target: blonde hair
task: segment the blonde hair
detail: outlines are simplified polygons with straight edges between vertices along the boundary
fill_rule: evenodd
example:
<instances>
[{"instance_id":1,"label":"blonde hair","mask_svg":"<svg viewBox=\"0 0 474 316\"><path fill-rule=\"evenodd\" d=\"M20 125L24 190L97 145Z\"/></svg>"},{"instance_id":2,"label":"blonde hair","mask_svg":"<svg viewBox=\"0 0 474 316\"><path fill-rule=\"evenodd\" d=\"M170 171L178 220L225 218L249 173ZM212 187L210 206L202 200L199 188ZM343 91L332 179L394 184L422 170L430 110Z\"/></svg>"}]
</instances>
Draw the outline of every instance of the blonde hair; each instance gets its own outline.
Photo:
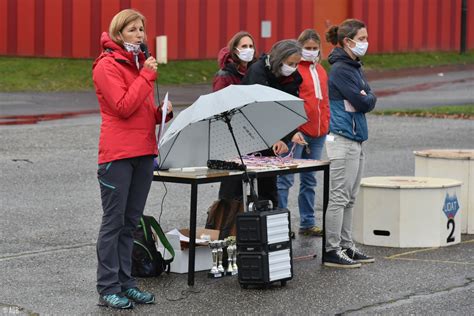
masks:
<instances>
[{"instance_id":1,"label":"blonde hair","mask_svg":"<svg viewBox=\"0 0 474 316\"><path fill-rule=\"evenodd\" d=\"M143 22L144 30L146 30L146 20L144 16L139 12L135 10L131 9L125 9L116 14L112 19L109 26L109 35L112 40L119 45L123 45L123 41L120 35L121 31L130 23L139 19ZM146 34L145 37L146 40Z\"/></svg>"}]
</instances>

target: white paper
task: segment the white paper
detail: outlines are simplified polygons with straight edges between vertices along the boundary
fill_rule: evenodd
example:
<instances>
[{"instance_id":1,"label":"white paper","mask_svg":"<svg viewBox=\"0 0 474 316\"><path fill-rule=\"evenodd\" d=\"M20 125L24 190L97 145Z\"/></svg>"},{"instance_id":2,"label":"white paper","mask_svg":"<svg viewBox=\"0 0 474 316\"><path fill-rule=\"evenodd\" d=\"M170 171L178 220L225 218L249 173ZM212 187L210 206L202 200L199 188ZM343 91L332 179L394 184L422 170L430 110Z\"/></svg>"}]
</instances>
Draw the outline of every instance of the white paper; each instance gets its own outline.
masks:
<instances>
[{"instance_id":1,"label":"white paper","mask_svg":"<svg viewBox=\"0 0 474 316\"><path fill-rule=\"evenodd\" d=\"M189 237L186 236L182 234L181 233L178 229L175 228L167 233L168 234L175 235L179 236L180 241L181 241L189 243ZM209 242L209 240L201 239L196 238L196 244L199 243L205 244Z\"/></svg>"},{"instance_id":2,"label":"white paper","mask_svg":"<svg viewBox=\"0 0 474 316\"><path fill-rule=\"evenodd\" d=\"M161 124L159 129L158 138L158 146L159 148L160 139L164 132L164 130L166 119L168 107L168 92L167 92L164 99L162 109L162 117Z\"/></svg>"}]
</instances>

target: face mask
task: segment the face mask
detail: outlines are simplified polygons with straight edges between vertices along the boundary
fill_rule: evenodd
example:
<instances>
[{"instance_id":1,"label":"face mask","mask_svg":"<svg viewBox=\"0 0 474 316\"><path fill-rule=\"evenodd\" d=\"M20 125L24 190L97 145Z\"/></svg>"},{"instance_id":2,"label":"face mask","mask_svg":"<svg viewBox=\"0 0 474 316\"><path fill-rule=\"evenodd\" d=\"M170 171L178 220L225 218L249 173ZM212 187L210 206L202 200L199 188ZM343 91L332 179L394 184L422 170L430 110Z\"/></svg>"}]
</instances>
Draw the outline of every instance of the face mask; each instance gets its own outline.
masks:
<instances>
[{"instance_id":1,"label":"face mask","mask_svg":"<svg viewBox=\"0 0 474 316\"><path fill-rule=\"evenodd\" d=\"M311 50L303 49L302 51L302 55L303 59L307 61L314 62L318 61L319 57L319 50Z\"/></svg>"},{"instance_id":2,"label":"face mask","mask_svg":"<svg viewBox=\"0 0 474 316\"><path fill-rule=\"evenodd\" d=\"M125 49L129 52L131 52L135 55L139 55L137 54L141 51L140 46L139 44L136 44L124 42L123 44Z\"/></svg>"},{"instance_id":3,"label":"face mask","mask_svg":"<svg viewBox=\"0 0 474 316\"><path fill-rule=\"evenodd\" d=\"M294 73L297 69L296 67L292 67L284 63L283 63L280 69L282 75L285 76L289 76Z\"/></svg>"},{"instance_id":4,"label":"face mask","mask_svg":"<svg viewBox=\"0 0 474 316\"><path fill-rule=\"evenodd\" d=\"M349 47L349 49L353 52L355 56L360 57L364 56L368 48L368 42L360 42L352 40L350 41L352 41L357 44L356 45L354 48Z\"/></svg>"},{"instance_id":5,"label":"face mask","mask_svg":"<svg viewBox=\"0 0 474 316\"><path fill-rule=\"evenodd\" d=\"M241 49L236 48L239 53L238 54L239 59L245 62L249 62L253 59L255 50L251 48L247 48Z\"/></svg>"}]
</instances>

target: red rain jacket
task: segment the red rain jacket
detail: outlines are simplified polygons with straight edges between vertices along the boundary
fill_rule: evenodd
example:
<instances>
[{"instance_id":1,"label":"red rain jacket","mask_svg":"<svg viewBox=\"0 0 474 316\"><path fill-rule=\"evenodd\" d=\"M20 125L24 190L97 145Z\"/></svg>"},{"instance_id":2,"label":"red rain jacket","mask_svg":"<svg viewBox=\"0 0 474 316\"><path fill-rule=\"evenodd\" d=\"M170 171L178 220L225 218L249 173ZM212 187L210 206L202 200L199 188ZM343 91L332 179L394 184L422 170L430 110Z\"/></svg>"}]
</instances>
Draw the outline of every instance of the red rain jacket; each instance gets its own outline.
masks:
<instances>
[{"instance_id":1,"label":"red rain jacket","mask_svg":"<svg viewBox=\"0 0 474 316\"><path fill-rule=\"evenodd\" d=\"M93 79L99 104L102 119L100 132L98 162L99 164L121 159L158 154L155 132L156 127L161 121L161 108L156 106L154 100L154 82L157 77L157 73L142 66L145 60L143 53L138 54L140 70L138 70L133 54L128 52L111 40L105 31L101 37L102 54L97 58L93 65ZM173 117L171 112L167 117L167 121Z\"/></svg>"},{"instance_id":2,"label":"red rain jacket","mask_svg":"<svg viewBox=\"0 0 474 316\"><path fill-rule=\"evenodd\" d=\"M302 60L298 66L298 71L303 79L299 89L299 97L304 100L304 106L309 121L301 125L298 130L312 137L319 137L328 133L330 114L328 92L328 81L327 74L323 67L319 64ZM311 72L316 72L320 82L322 96L322 100L316 97L313 78Z\"/></svg>"}]
</instances>

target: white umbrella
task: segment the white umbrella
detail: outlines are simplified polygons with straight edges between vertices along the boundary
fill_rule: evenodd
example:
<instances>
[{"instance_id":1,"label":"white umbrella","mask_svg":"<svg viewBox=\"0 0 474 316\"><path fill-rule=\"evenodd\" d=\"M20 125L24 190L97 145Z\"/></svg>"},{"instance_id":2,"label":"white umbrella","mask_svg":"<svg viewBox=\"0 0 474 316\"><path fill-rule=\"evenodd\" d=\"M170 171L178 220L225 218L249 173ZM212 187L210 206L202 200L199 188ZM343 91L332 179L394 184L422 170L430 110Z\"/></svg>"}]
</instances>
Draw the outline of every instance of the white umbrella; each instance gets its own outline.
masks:
<instances>
[{"instance_id":1,"label":"white umbrella","mask_svg":"<svg viewBox=\"0 0 474 316\"><path fill-rule=\"evenodd\" d=\"M242 153L249 153L269 148L277 141L306 121L306 116L303 100L279 90L257 84L255 85L231 85L216 92L201 96L189 107L181 112L172 122L159 142L160 156L159 163L161 169L188 167L206 166L209 159L223 160L237 157Z\"/></svg>"}]
</instances>

